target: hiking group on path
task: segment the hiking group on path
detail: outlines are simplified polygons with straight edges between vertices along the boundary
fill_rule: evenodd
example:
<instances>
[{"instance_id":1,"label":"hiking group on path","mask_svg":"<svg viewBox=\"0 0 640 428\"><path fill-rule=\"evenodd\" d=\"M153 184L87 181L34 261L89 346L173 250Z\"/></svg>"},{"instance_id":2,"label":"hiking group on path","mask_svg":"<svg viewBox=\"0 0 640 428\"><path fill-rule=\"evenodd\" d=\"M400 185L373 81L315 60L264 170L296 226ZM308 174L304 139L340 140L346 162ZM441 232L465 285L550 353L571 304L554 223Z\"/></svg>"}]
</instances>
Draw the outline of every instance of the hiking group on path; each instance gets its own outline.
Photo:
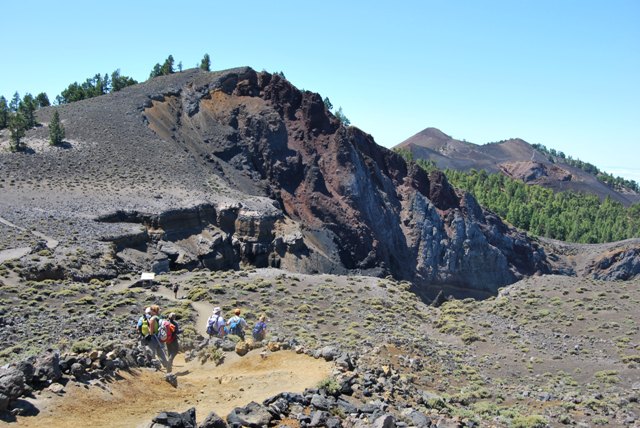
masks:
<instances>
[{"instance_id":1,"label":"hiking group on path","mask_svg":"<svg viewBox=\"0 0 640 428\"><path fill-rule=\"evenodd\" d=\"M160 315L160 307L156 304L149 307L145 308L145 313L138 319L137 329L141 338L141 343L152 351L158 358L168 373L172 371L173 361L179 350L179 345L178 336L181 332L177 322L175 313L171 313L165 318Z\"/></svg>"},{"instance_id":2,"label":"hiking group on path","mask_svg":"<svg viewBox=\"0 0 640 428\"><path fill-rule=\"evenodd\" d=\"M234 309L234 315L225 322L222 316L220 307L215 307L212 314L207 321L207 327L206 331L210 338L215 337L222 338L229 334L237 336L244 341L245 339L245 334L244 330L249 327L246 320L240 316L241 309ZM267 326L265 315L261 315L258 320L252 331L253 338L257 341L263 341L266 335Z\"/></svg>"},{"instance_id":3,"label":"hiking group on path","mask_svg":"<svg viewBox=\"0 0 640 428\"><path fill-rule=\"evenodd\" d=\"M178 335L182 333L176 320L176 314L172 312L167 317L161 316L159 305L152 305L144 309L144 314L138 320L137 327L140 337L141 343L155 354L169 374L172 370L173 361L179 351ZM225 322L224 318L221 314L221 307L215 307L212 314L207 321L206 333L211 337L223 338L228 335L238 336L241 340L245 340L245 330L248 326L246 320L240 316L241 309L234 309L234 315ZM265 340L267 329L267 317L263 314L259 318L252 331L253 340L260 341ZM178 291L174 289L174 293Z\"/></svg>"}]
</instances>

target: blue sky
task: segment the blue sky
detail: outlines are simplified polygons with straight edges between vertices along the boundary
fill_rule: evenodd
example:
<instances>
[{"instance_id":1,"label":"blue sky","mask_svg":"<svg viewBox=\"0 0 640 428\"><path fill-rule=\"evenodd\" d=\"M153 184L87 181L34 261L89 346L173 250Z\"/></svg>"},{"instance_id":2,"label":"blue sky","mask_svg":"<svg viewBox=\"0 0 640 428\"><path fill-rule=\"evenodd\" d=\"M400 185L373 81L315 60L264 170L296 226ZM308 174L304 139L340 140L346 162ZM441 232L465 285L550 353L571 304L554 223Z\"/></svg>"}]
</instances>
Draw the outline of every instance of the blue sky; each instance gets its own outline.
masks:
<instances>
[{"instance_id":1,"label":"blue sky","mask_svg":"<svg viewBox=\"0 0 640 428\"><path fill-rule=\"evenodd\" d=\"M196 65L206 52L211 56L213 70L248 65L258 70L281 71L298 87L329 97L336 108L340 105L352 124L373 135L377 142L389 148L427 127L435 127L456 138L479 144L517 137L558 150L640 183L640 4L637 0L549 0L338 1L309 2L299 1L158 1L60 2L23 0L6 2L2 7L2 27L5 40L1 47L0 95L46 92L51 100L72 82L120 69L123 74L145 81L155 63L161 63L170 54L187 69Z\"/></svg>"}]
</instances>

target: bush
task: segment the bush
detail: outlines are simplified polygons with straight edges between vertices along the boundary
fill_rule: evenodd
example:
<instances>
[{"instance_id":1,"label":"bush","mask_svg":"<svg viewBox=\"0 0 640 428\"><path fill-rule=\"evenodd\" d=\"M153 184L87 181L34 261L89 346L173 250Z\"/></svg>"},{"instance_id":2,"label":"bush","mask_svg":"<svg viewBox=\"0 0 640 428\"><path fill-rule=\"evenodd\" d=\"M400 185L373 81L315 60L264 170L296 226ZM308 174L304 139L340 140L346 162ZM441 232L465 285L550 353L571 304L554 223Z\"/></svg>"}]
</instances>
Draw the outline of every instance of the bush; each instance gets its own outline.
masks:
<instances>
[{"instance_id":1,"label":"bush","mask_svg":"<svg viewBox=\"0 0 640 428\"><path fill-rule=\"evenodd\" d=\"M537 415L532 415L528 416L518 416L514 418L510 426L514 428L544 428L548 425L546 420L543 416Z\"/></svg>"},{"instance_id":2,"label":"bush","mask_svg":"<svg viewBox=\"0 0 640 428\"><path fill-rule=\"evenodd\" d=\"M76 342L71 346L71 351L78 354L90 351L93 347L93 344L90 342L85 340L81 340Z\"/></svg>"},{"instance_id":3,"label":"bush","mask_svg":"<svg viewBox=\"0 0 640 428\"><path fill-rule=\"evenodd\" d=\"M339 384L335 378L331 377L327 377L318 383L317 388L326 390L328 394L333 395L337 394L340 390L341 389Z\"/></svg>"}]
</instances>

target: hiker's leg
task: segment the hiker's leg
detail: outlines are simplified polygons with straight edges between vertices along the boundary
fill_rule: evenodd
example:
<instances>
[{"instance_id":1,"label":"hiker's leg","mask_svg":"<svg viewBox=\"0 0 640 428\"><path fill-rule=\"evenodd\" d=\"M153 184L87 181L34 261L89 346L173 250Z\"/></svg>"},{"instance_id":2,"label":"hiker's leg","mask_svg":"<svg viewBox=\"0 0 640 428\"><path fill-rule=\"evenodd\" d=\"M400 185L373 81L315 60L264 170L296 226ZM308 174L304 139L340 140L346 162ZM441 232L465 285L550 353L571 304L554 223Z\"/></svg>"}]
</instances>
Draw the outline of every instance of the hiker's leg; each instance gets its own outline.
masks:
<instances>
[{"instance_id":1,"label":"hiker's leg","mask_svg":"<svg viewBox=\"0 0 640 428\"><path fill-rule=\"evenodd\" d=\"M178 339L177 338L172 342L167 344L168 356L169 363L172 364L174 359L178 353L179 349Z\"/></svg>"},{"instance_id":2,"label":"hiker's leg","mask_svg":"<svg viewBox=\"0 0 640 428\"><path fill-rule=\"evenodd\" d=\"M165 368L167 368L168 367L168 363L166 355L159 340L156 336L152 336L150 343L156 354Z\"/></svg>"}]
</instances>

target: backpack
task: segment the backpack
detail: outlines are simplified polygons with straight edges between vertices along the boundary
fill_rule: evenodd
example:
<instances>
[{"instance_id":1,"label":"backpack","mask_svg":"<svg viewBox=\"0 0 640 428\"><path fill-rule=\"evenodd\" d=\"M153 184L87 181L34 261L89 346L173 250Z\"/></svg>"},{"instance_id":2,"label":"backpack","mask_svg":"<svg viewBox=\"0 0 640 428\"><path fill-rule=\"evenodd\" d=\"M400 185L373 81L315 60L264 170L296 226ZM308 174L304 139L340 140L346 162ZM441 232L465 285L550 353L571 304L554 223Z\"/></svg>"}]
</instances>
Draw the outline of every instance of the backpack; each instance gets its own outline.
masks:
<instances>
[{"instance_id":1,"label":"backpack","mask_svg":"<svg viewBox=\"0 0 640 428\"><path fill-rule=\"evenodd\" d=\"M217 323L219 316L216 316L216 318L211 317L208 319L206 331L207 334L212 336L214 335L218 335L218 331L216 329Z\"/></svg>"},{"instance_id":2,"label":"backpack","mask_svg":"<svg viewBox=\"0 0 640 428\"><path fill-rule=\"evenodd\" d=\"M236 316L237 317L233 317L230 321L229 328L229 334L230 334L242 337L243 333L241 325L241 318Z\"/></svg>"},{"instance_id":3,"label":"backpack","mask_svg":"<svg viewBox=\"0 0 640 428\"><path fill-rule=\"evenodd\" d=\"M259 321L254 327L252 331L252 336L253 334L254 339L259 340L263 338L264 332L266 329L266 323L262 321Z\"/></svg>"},{"instance_id":4,"label":"backpack","mask_svg":"<svg viewBox=\"0 0 640 428\"><path fill-rule=\"evenodd\" d=\"M147 317L143 314L139 319L137 325L137 329L139 333L142 337L146 337L150 334L149 327L149 323Z\"/></svg>"},{"instance_id":5,"label":"backpack","mask_svg":"<svg viewBox=\"0 0 640 428\"><path fill-rule=\"evenodd\" d=\"M160 342L166 343L170 343L174 341L175 337L175 325L168 320L160 320L159 323L160 323L157 335Z\"/></svg>"}]
</instances>

